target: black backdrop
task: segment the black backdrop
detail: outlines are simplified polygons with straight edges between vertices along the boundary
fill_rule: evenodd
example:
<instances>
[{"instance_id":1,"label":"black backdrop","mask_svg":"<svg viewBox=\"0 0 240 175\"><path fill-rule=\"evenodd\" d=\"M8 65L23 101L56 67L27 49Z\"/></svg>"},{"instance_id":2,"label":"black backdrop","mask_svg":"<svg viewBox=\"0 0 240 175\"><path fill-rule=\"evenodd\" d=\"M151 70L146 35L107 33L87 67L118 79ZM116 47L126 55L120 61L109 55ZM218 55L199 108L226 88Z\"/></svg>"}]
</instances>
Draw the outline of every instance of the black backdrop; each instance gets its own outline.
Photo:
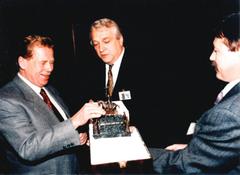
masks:
<instances>
[{"instance_id":1,"label":"black backdrop","mask_svg":"<svg viewBox=\"0 0 240 175\"><path fill-rule=\"evenodd\" d=\"M212 49L212 45L211 30L218 20L228 13L239 11L239 0L122 0L39 0L35 1L29 0L2 0L0 6L0 84L1 86L11 79L16 73L15 61L16 59L16 42L24 35L32 33L46 34L50 36L54 39L56 47L55 54L56 62L55 69L51 81L59 90L72 112L76 112L84 103L81 99L85 92L81 90L81 84L86 76L85 72L90 70L85 68L85 63L89 63L94 56L94 52L89 43L88 33L90 24L97 18L106 17L112 18L118 22L124 33L126 46L129 46L148 56L143 60L154 70L155 78L151 80L156 91L160 94L160 99L152 98L153 101L159 101L159 115L146 117L146 120L153 121L151 127L156 128L155 137L149 136L151 145L158 146L165 146L173 143L185 141L185 134L190 122L197 120L202 112L211 107L216 95L225 84L215 79L215 73L211 67L209 59Z\"/></svg>"}]
</instances>

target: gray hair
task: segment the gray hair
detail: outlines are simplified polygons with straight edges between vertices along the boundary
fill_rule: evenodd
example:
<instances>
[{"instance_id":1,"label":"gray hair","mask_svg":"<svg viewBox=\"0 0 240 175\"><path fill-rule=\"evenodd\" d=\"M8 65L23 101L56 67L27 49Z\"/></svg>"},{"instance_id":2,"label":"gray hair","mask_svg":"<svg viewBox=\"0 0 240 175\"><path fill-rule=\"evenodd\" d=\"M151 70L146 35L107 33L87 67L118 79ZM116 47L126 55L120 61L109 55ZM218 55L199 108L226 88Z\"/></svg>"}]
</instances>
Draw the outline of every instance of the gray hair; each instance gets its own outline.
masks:
<instances>
[{"instance_id":1,"label":"gray hair","mask_svg":"<svg viewBox=\"0 0 240 175\"><path fill-rule=\"evenodd\" d=\"M91 34L94 29L98 29L103 27L110 28L114 27L116 30L116 34L117 38L119 38L123 36L119 26L114 20L107 18L101 18L103 19L99 19L95 21L91 24L89 36L90 40L90 43L92 43L92 41Z\"/></svg>"}]
</instances>

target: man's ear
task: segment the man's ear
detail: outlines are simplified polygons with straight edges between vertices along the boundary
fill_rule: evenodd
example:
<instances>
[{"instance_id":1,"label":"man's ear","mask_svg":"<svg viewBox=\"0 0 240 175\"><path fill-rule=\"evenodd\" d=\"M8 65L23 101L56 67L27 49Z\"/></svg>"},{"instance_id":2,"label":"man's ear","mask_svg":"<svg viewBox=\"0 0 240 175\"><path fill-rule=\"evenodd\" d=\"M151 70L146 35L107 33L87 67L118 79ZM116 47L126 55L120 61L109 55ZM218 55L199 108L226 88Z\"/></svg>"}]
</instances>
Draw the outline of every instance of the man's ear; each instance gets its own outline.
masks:
<instances>
[{"instance_id":1,"label":"man's ear","mask_svg":"<svg viewBox=\"0 0 240 175\"><path fill-rule=\"evenodd\" d=\"M124 40L122 34L119 39L122 46L123 46L123 44Z\"/></svg>"},{"instance_id":2,"label":"man's ear","mask_svg":"<svg viewBox=\"0 0 240 175\"><path fill-rule=\"evenodd\" d=\"M18 59L18 64L20 68L21 69L25 69L27 65L27 60L21 56L19 56Z\"/></svg>"}]
</instances>

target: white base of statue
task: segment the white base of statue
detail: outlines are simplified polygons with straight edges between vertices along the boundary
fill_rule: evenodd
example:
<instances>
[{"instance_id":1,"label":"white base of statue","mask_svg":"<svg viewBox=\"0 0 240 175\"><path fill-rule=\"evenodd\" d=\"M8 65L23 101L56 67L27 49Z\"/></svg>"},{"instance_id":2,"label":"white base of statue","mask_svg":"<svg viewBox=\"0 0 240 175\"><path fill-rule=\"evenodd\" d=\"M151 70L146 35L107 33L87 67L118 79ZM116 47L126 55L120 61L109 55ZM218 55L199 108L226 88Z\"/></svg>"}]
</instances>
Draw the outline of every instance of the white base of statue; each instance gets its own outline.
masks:
<instances>
[{"instance_id":1,"label":"white base of statue","mask_svg":"<svg viewBox=\"0 0 240 175\"><path fill-rule=\"evenodd\" d=\"M92 165L94 165L110 163L126 161L132 161L137 160L150 159L151 157L149 152L136 127L132 126L130 126L131 135L129 136L121 137L103 138L99 138L95 139L93 136L93 125L89 124L90 149L91 166Z\"/></svg>"}]
</instances>

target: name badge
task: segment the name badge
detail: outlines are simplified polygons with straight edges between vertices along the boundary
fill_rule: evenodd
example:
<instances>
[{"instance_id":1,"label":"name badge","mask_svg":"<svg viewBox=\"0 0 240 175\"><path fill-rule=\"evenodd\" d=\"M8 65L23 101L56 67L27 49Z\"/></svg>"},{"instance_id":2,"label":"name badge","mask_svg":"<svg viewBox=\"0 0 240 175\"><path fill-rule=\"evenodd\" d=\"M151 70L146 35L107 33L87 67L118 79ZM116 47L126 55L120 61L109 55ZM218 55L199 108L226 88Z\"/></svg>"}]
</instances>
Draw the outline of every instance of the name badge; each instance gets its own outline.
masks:
<instances>
[{"instance_id":1,"label":"name badge","mask_svg":"<svg viewBox=\"0 0 240 175\"><path fill-rule=\"evenodd\" d=\"M195 129L196 125L196 123L195 122L191 122L190 124L187 132L186 135L190 135L194 134Z\"/></svg>"},{"instance_id":2,"label":"name badge","mask_svg":"<svg viewBox=\"0 0 240 175\"><path fill-rule=\"evenodd\" d=\"M127 91L123 91L119 92L119 99L122 100L130 100L131 98L131 94L129 90Z\"/></svg>"}]
</instances>

